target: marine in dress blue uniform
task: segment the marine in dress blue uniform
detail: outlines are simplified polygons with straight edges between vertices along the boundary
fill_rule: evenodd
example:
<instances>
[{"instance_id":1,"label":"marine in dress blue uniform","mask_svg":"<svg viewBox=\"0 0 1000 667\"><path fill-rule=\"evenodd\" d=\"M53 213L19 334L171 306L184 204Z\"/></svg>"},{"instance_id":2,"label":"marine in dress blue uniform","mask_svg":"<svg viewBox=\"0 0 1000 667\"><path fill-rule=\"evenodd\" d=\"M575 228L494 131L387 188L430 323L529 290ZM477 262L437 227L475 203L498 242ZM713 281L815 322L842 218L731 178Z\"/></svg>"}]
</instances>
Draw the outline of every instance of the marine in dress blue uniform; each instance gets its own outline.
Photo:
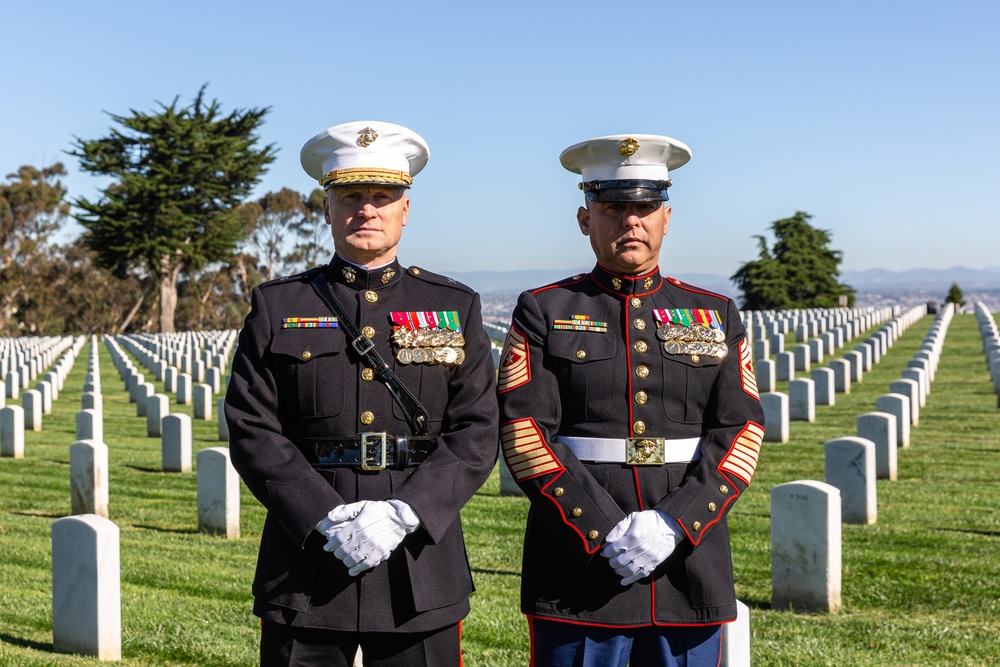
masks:
<instances>
[{"instance_id":1,"label":"marine in dress blue uniform","mask_svg":"<svg viewBox=\"0 0 1000 667\"><path fill-rule=\"evenodd\" d=\"M407 128L367 120L335 126L308 141L302 151L303 167L328 190L324 208L337 253L329 265L260 285L253 290L251 310L241 331L226 400L232 462L251 491L267 509L253 587L254 613L262 619L261 665L350 665L360 645L366 665L460 665L460 622L468 613L473 583L466 556L459 511L486 479L496 461L495 371L476 292L453 280L397 261L396 248L409 208L406 189L428 159L426 142ZM402 407L396 403L363 350L370 345L426 410L425 433L416 433ZM321 294L328 289L361 333L355 340Z\"/></svg>"},{"instance_id":2,"label":"marine in dress blue uniform","mask_svg":"<svg viewBox=\"0 0 1000 667\"><path fill-rule=\"evenodd\" d=\"M562 153L563 166L581 176L587 204L577 212L581 231L590 238L598 263L592 271L520 295L502 355L498 380L502 453L512 475L531 501L524 542L521 609L530 618L533 665L681 665L717 665L720 653L720 625L737 617L726 515L753 479L763 434L763 417L743 326L734 300L661 275L657 257L671 217L666 203L670 171L689 161L690 149L678 140L655 135L617 135L580 142Z\"/></svg>"}]
</instances>

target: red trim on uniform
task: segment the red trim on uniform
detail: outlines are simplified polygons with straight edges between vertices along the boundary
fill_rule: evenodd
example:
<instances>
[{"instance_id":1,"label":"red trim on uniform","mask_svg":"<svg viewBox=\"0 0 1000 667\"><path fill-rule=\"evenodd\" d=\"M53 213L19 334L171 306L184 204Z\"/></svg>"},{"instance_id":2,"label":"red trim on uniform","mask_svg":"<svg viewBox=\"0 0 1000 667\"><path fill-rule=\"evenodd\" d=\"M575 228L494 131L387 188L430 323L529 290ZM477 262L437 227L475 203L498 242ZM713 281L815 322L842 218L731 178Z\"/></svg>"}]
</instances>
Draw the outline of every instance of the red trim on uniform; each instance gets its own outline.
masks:
<instances>
[{"instance_id":1,"label":"red trim on uniform","mask_svg":"<svg viewBox=\"0 0 1000 667\"><path fill-rule=\"evenodd\" d=\"M458 654L459 662L459 667L464 667L463 655L461 646L462 632L462 622L460 619L458 622L458 638L459 656Z\"/></svg>"},{"instance_id":2,"label":"red trim on uniform","mask_svg":"<svg viewBox=\"0 0 1000 667\"><path fill-rule=\"evenodd\" d=\"M563 467L552 479L540 488L542 495L552 501L555 505L564 523L579 535L584 544L584 549L586 553L591 554L597 553L602 545L598 544L591 550L588 545L588 540L581 530L575 525L568 521L562 506L553 498L546 493L548 487L555 483L566 471Z\"/></svg>"},{"instance_id":3,"label":"red trim on uniform","mask_svg":"<svg viewBox=\"0 0 1000 667\"><path fill-rule=\"evenodd\" d=\"M717 298L728 302L728 298L722 295L697 288L684 282L672 277L668 277L668 281L675 286L690 292L701 294Z\"/></svg>"},{"instance_id":4,"label":"red trim on uniform","mask_svg":"<svg viewBox=\"0 0 1000 667\"><path fill-rule=\"evenodd\" d=\"M546 290L574 284L582 282L590 275L587 273L583 273L579 279L567 278L557 282L533 290L529 290L530 294L534 295Z\"/></svg>"},{"instance_id":5,"label":"red trim on uniform","mask_svg":"<svg viewBox=\"0 0 1000 667\"><path fill-rule=\"evenodd\" d=\"M676 519L687 537L691 541L693 546L698 546L702 537L708 530L712 526L721 521L727 507L738 499L741 493L732 479L720 471L721 476L729 483L731 492L723 503L722 507L718 508L716 518L701 527L703 528L697 533L698 539L694 538L680 519Z\"/></svg>"},{"instance_id":6,"label":"red trim on uniform","mask_svg":"<svg viewBox=\"0 0 1000 667\"><path fill-rule=\"evenodd\" d=\"M720 627L719 638L719 656L716 667L721 667L722 654L723 646L723 634Z\"/></svg>"},{"instance_id":7,"label":"red trim on uniform","mask_svg":"<svg viewBox=\"0 0 1000 667\"><path fill-rule=\"evenodd\" d=\"M526 615L528 623L529 635L529 667L535 667L535 648L534 625L534 619L531 615Z\"/></svg>"},{"instance_id":8,"label":"red trim on uniform","mask_svg":"<svg viewBox=\"0 0 1000 667\"><path fill-rule=\"evenodd\" d=\"M581 621L543 616L525 613L525 615L529 620L529 625L531 620L538 620L555 622L592 627L600 627L612 629L655 627L695 627L718 626L734 621L735 618L723 621L716 621L704 623L649 623L617 625Z\"/></svg>"},{"instance_id":9,"label":"red trim on uniform","mask_svg":"<svg viewBox=\"0 0 1000 667\"><path fill-rule=\"evenodd\" d=\"M626 397L628 408L628 419L629 437L633 436L632 427L634 420L632 400L633 392L633 371L631 361L631 354L630 329L631 319L629 309L629 302L627 298L624 302L624 322L623 322L625 338L626 364L627 374L628 379L627 383L628 387Z\"/></svg>"}]
</instances>

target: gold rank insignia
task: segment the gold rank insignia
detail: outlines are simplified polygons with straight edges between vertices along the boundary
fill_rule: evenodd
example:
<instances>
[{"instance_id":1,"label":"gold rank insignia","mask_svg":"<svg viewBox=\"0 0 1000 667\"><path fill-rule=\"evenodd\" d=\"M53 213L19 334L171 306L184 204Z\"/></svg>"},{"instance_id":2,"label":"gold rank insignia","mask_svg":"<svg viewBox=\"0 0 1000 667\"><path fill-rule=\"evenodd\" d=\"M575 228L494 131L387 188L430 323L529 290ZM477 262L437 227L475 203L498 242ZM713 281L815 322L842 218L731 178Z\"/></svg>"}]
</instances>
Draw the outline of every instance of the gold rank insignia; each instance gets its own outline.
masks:
<instances>
[{"instance_id":1,"label":"gold rank insignia","mask_svg":"<svg viewBox=\"0 0 1000 667\"><path fill-rule=\"evenodd\" d=\"M640 146L636 139L629 137L619 142L619 152L621 156L630 156L637 152Z\"/></svg>"},{"instance_id":2,"label":"gold rank insignia","mask_svg":"<svg viewBox=\"0 0 1000 667\"><path fill-rule=\"evenodd\" d=\"M369 127L366 127L361 130L358 133L357 145L364 148L369 147L378 137L378 133L373 129Z\"/></svg>"}]
</instances>

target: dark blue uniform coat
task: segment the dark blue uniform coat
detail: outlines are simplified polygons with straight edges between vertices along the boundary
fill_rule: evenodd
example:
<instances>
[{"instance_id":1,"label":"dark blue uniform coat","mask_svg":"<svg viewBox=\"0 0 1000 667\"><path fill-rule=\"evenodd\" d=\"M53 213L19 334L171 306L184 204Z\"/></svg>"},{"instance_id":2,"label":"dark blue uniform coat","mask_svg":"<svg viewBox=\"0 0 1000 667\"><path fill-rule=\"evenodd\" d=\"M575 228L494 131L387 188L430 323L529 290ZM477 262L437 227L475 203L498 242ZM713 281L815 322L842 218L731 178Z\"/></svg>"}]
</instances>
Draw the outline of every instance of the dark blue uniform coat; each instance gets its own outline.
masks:
<instances>
[{"instance_id":1,"label":"dark blue uniform coat","mask_svg":"<svg viewBox=\"0 0 1000 667\"><path fill-rule=\"evenodd\" d=\"M482 326L479 296L466 286L417 268L404 269L397 263L371 271L352 269L336 256L330 265L254 288L251 309L241 333L226 397L232 463L253 494L267 509L253 589L256 615L278 623L349 631L412 632L440 628L461 620L469 611L468 596L474 589L466 555L459 511L490 474L497 457L495 378L489 340ZM383 384L369 378L364 362L349 344L344 328L289 328L282 320L333 316L309 283L319 270L326 274L340 303L360 328L371 327L376 350L430 413L430 434L436 435L436 448L418 467L377 471L316 467L316 452L302 442L309 437L349 436L370 431L409 435L413 433ZM405 539L386 561L358 577L349 577L346 565L321 549L326 540L313 528L333 507L361 500L382 500L395 497L411 505L423 525ZM457 311L465 340L462 364L396 363L390 313L396 311ZM372 423L361 423L364 412L371 412Z\"/></svg>"},{"instance_id":2,"label":"dark blue uniform coat","mask_svg":"<svg viewBox=\"0 0 1000 667\"><path fill-rule=\"evenodd\" d=\"M736 618L732 565L726 516L753 477L763 433L763 417L746 342L746 334L734 301L653 272L639 277L615 275L598 265L592 272L520 295L499 370L498 390L501 418L501 444L507 465L531 502L524 543L521 608L524 613L551 619L612 626L644 626L658 624L715 624ZM649 577L624 588L600 550L607 533L630 512L658 509L677 519L686 535L672 555ZM558 437L625 438L640 436L673 439L700 437L700 460L651 466L581 462ZM658 337L654 309L679 309L710 314L725 333L726 355L669 354ZM593 324L565 329L567 320Z\"/></svg>"}]
</instances>

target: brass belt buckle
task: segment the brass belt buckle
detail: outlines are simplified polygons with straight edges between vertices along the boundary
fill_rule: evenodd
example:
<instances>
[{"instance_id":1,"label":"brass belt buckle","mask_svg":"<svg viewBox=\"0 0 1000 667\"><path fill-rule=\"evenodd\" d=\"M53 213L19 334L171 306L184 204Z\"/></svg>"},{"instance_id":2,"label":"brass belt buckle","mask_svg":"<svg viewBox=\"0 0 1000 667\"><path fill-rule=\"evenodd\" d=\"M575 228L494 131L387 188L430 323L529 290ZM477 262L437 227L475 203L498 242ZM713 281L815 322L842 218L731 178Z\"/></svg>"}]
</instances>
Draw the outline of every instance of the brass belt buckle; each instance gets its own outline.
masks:
<instances>
[{"instance_id":1,"label":"brass belt buckle","mask_svg":"<svg viewBox=\"0 0 1000 667\"><path fill-rule=\"evenodd\" d=\"M383 470L387 468L387 449L386 442L387 434L384 432L367 432L359 434L361 453L361 470Z\"/></svg>"},{"instance_id":2,"label":"brass belt buckle","mask_svg":"<svg viewBox=\"0 0 1000 667\"><path fill-rule=\"evenodd\" d=\"M626 458L625 463L628 465L662 465L665 461L665 438L626 438Z\"/></svg>"}]
</instances>

